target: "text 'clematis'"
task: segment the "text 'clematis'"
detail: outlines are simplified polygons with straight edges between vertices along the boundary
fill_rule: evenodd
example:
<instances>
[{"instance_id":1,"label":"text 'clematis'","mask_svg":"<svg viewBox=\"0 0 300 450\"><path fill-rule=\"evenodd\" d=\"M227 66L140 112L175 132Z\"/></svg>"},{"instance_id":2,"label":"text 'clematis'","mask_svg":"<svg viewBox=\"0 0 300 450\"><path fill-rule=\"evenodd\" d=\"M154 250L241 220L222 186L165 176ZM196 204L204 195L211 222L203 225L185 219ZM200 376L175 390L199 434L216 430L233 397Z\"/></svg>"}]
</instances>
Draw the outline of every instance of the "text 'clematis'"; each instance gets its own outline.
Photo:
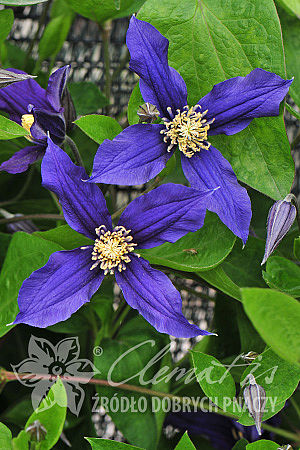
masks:
<instances>
[{"instance_id":1,"label":"text 'clematis'","mask_svg":"<svg viewBox=\"0 0 300 450\"><path fill-rule=\"evenodd\" d=\"M91 298L98 289L106 274L114 274L117 282L128 304L139 311L149 323L159 331L178 337L190 337L202 334L211 334L190 323L182 314L181 296L165 274L152 268L147 261L138 255L138 249L155 247L167 241L174 242L189 232L198 230L203 224L206 210L204 206L208 197L216 193L212 190L203 192L184 186L173 184L165 184L133 200L122 214L117 225L113 227L103 194L95 184L85 183L81 180L87 177L84 169L73 164L67 154L52 142L49 137L47 150L42 163L43 186L57 194L60 200L67 223L76 231L91 239L91 245L68 251L60 251L52 254L47 264L25 280L20 290L18 301L20 311L14 323L25 323L33 326L44 327L65 320Z\"/></svg>"},{"instance_id":2,"label":"text 'clematis'","mask_svg":"<svg viewBox=\"0 0 300 450\"><path fill-rule=\"evenodd\" d=\"M30 79L16 83L0 90L0 109L6 112L10 115L10 119L23 126L28 132L27 139L33 144L26 147L17 152L7 161L3 162L0 166L0 170L13 174L24 172L28 169L29 165L40 159L44 156L47 145L47 132L49 132L52 140L59 146L65 139L66 128L64 114L64 110L61 103L64 90L70 70L70 66L65 66L55 71L50 77L47 89L43 89L35 80ZM8 69L19 74L23 72L13 69Z\"/></svg>"},{"instance_id":3,"label":"text 'clematis'","mask_svg":"<svg viewBox=\"0 0 300 450\"><path fill-rule=\"evenodd\" d=\"M187 106L187 90L184 80L177 71L168 65L168 40L150 24L132 17L127 34L127 45L131 54L130 68L140 76L140 88L144 101L153 105L158 109L162 124L137 124L129 127L119 134L113 141L105 140L100 147L95 157L92 175L89 181L127 185L141 184L156 176L163 168L178 146L180 151L183 170L192 187L200 190L221 187L209 200L208 209L217 213L222 221L245 243L247 239L251 217L251 204L246 189L240 186L231 166L218 150L209 143L209 136L219 134L232 135L246 128L254 118L278 115L280 103L287 93L292 80L284 80L279 76L261 69L255 69L245 77L235 77L219 83L195 105Z\"/></svg>"}]
</instances>

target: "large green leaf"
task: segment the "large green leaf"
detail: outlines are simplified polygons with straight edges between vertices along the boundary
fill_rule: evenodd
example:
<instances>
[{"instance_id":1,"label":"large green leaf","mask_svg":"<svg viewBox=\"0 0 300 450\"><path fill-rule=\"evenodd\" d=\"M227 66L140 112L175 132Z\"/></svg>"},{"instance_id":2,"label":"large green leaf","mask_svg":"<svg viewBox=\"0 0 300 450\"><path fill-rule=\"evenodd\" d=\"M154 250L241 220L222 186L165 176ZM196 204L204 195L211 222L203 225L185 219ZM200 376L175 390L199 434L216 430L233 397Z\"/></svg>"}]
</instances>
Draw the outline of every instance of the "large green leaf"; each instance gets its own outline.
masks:
<instances>
[{"instance_id":1,"label":"large green leaf","mask_svg":"<svg viewBox=\"0 0 300 450\"><path fill-rule=\"evenodd\" d=\"M253 373L258 384L263 387L266 393L267 400L266 403L266 411L263 417L263 421L264 421L273 416L284 407L286 400L295 392L300 380L300 368L293 364L287 362L274 353L271 349L268 349L255 359L247 368L242 375L241 380L243 382L249 373ZM254 425L254 420L249 415L248 411L245 411L238 421L244 425Z\"/></svg>"},{"instance_id":2,"label":"large green leaf","mask_svg":"<svg viewBox=\"0 0 300 450\"><path fill-rule=\"evenodd\" d=\"M14 15L12 10L10 9L0 10L0 42L4 40L5 40L11 29L13 24L14 19ZM5 3L3 2L1 1L1 3Z\"/></svg>"},{"instance_id":3,"label":"large green leaf","mask_svg":"<svg viewBox=\"0 0 300 450\"><path fill-rule=\"evenodd\" d=\"M39 42L39 61L41 62L50 57L54 59L57 55L61 49L66 39L73 21L74 17L74 13L70 9L70 12L53 18L50 21L47 25Z\"/></svg>"},{"instance_id":4,"label":"large green leaf","mask_svg":"<svg viewBox=\"0 0 300 450\"><path fill-rule=\"evenodd\" d=\"M65 388L61 380L59 378L51 388L45 399L41 402L40 406L33 413L29 418L25 426L25 430L30 425L37 420L42 424L47 431L45 438L40 445L39 450L48 450L52 449L58 440L62 432L66 416L67 402L67 396ZM13 440L13 444L14 450L22 450L26 449L28 445L29 436L24 430L19 433L18 437Z\"/></svg>"},{"instance_id":5,"label":"large green leaf","mask_svg":"<svg viewBox=\"0 0 300 450\"><path fill-rule=\"evenodd\" d=\"M266 272L263 272L264 279L268 285L272 288L279 290L295 297L300 297L300 267L293 262L285 258L277 256L274 256L268 259L266 267Z\"/></svg>"},{"instance_id":6,"label":"large green leaf","mask_svg":"<svg viewBox=\"0 0 300 450\"><path fill-rule=\"evenodd\" d=\"M285 77L284 57L280 25L273 0L233 0L227 8L222 0L148 0L141 9L138 17L151 23L165 36L170 40L169 63L180 72L186 82L189 95L188 101L192 105L212 89L213 85L233 76L244 76L257 66ZM282 115L276 118L257 119L245 130L234 136L214 136L211 141L229 161L240 180L275 199L285 196L290 190L294 174L294 167L286 134Z\"/></svg>"},{"instance_id":7,"label":"large green leaf","mask_svg":"<svg viewBox=\"0 0 300 450\"><path fill-rule=\"evenodd\" d=\"M279 445L272 441L268 440L261 439L261 440L255 442L247 445L246 448L246 450L278 450L279 446Z\"/></svg>"},{"instance_id":8,"label":"large green leaf","mask_svg":"<svg viewBox=\"0 0 300 450\"><path fill-rule=\"evenodd\" d=\"M222 264L211 270L206 271L198 272L199 277L200 277L212 285L226 294L240 301L241 301L241 295L239 287L234 283L226 273L222 267Z\"/></svg>"},{"instance_id":9,"label":"large green leaf","mask_svg":"<svg viewBox=\"0 0 300 450\"><path fill-rule=\"evenodd\" d=\"M136 450L143 450L139 447L136 447L131 445L120 442L98 438L85 438L90 444L93 450L131 450L129 449Z\"/></svg>"},{"instance_id":10,"label":"large green leaf","mask_svg":"<svg viewBox=\"0 0 300 450\"><path fill-rule=\"evenodd\" d=\"M215 214L211 213L207 213L204 225L201 229L193 233L189 233L175 243L166 243L153 249L139 250L140 254L147 259L150 263L170 267L174 269L191 272L210 269L216 266L225 259L232 249L235 241L235 237L231 231L221 222Z\"/></svg>"},{"instance_id":11,"label":"large green leaf","mask_svg":"<svg viewBox=\"0 0 300 450\"><path fill-rule=\"evenodd\" d=\"M14 139L19 137L28 135L28 131L27 131L21 126L15 122L10 120L9 119L5 117L0 115L0 140Z\"/></svg>"},{"instance_id":12,"label":"large green leaf","mask_svg":"<svg viewBox=\"0 0 300 450\"><path fill-rule=\"evenodd\" d=\"M190 439L186 431L185 433L182 437L177 445L174 450L196 450L195 446L194 445Z\"/></svg>"},{"instance_id":13,"label":"large green leaf","mask_svg":"<svg viewBox=\"0 0 300 450\"><path fill-rule=\"evenodd\" d=\"M69 83L68 86L77 114L80 115L88 114L97 112L100 109L108 105L108 101L104 95L94 83L90 82L82 81L84 82L77 82Z\"/></svg>"},{"instance_id":14,"label":"large green leaf","mask_svg":"<svg viewBox=\"0 0 300 450\"><path fill-rule=\"evenodd\" d=\"M298 301L287 295L270 289L248 288L244 288L242 291L243 304L246 312L255 327L267 344L271 346L274 351L285 360L300 364L300 305Z\"/></svg>"},{"instance_id":15,"label":"large green leaf","mask_svg":"<svg viewBox=\"0 0 300 450\"><path fill-rule=\"evenodd\" d=\"M18 311L17 299L20 287L25 279L30 276L32 272L44 266L52 253L58 250L63 250L63 248L57 244L40 238L36 236L27 234L22 232L19 232L13 235L1 273L0 278L0 294L1 298L0 307L0 336L5 334L12 328L7 326L7 324L13 322Z\"/></svg>"},{"instance_id":16,"label":"large green leaf","mask_svg":"<svg viewBox=\"0 0 300 450\"><path fill-rule=\"evenodd\" d=\"M50 241L61 246L66 250L72 250L79 247L89 245L93 245L93 241L72 229L69 225L63 225L56 228L51 229L47 231L41 232L35 232L32 236L37 236L47 241Z\"/></svg>"},{"instance_id":17,"label":"large green leaf","mask_svg":"<svg viewBox=\"0 0 300 450\"><path fill-rule=\"evenodd\" d=\"M96 21L101 24L109 19L120 17L125 17L130 15L138 10L144 2L146 0L120 0L116 5L116 2L112 0L83 0L66 0L75 11L83 16L91 19Z\"/></svg>"},{"instance_id":18,"label":"large green leaf","mask_svg":"<svg viewBox=\"0 0 300 450\"><path fill-rule=\"evenodd\" d=\"M283 38L285 53L287 70L287 74L289 78L295 77L293 82L290 88L290 94L299 107L300 105L300 21L299 19L288 14L284 9L278 8L279 15L282 29ZM299 12L300 10L300 2L296 0L299 6ZM300 17L300 11L299 14Z\"/></svg>"},{"instance_id":19,"label":"large green leaf","mask_svg":"<svg viewBox=\"0 0 300 450\"><path fill-rule=\"evenodd\" d=\"M10 430L2 423L0 423L0 448L4 450L12 450L12 435Z\"/></svg>"},{"instance_id":20,"label":"large green leaf","mask_svg":"<svg viewBox=\"0 0 300 450\"><path fill-rule=\"evenodd\" d=\"M233 412L233 401L236 396L236 389L234 380L228 369L227 369L215 358L213 356L207 355L201 352L194 352L193 350L192 355L193 363L197 379L206 396L210 398L213 402L222 409L225 409L229 412ZM227 403L230 399L230 404Z\"/></svg>"},{"instance_id":21,"label":"large green leaf","mask_svg":"<svg viewBox=\"0 0 300 450\"><path fill-rule=\"evenodd\" d=\"M277 0L279 4L281 4L288 12L293 14L299 17L300 19L300 4L299 0Z\"/></svg>"},{"instance_id":22,"label":"large green leaf","mask_svg":"<svg viewBox=\"0 0 300 450\"><path fill-rule=\"evenodd\" d=\"M299 237L294 240L294 255L300 262L300 237Z\"/></svg>"},{"instance_id":23,"label":"large green leaf","mask_svg":"<svg viewBox=\"0 0 300 450\"><path fill-rule=\"evenodd\" d=\"M93 114L91 115L87 115L80 118L75 121L76 125L80 127L88 136L99 144L101 144L106 138L111 140L118 134L122 131L122 129L118 122L114 119L110 117L102 115L97 115Z\"/></svg>"}]
</instances>

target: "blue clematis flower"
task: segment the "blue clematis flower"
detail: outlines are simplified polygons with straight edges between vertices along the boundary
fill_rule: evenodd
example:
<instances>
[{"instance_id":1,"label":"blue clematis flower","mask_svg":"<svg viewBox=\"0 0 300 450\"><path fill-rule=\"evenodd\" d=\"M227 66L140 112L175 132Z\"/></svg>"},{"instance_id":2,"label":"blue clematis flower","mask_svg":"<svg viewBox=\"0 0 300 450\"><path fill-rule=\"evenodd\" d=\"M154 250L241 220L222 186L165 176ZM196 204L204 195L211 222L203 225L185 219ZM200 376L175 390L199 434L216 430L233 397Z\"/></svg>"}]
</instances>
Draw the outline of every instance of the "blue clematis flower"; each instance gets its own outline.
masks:
<instances>
[{"instance_id":1,"label":"blue clematis flower","mask_svg":"<svg viewBox=\"0 0 300 450\"><path fill-rule=\"evenodd\" d=\"M8 113L11 119L24 127L28 132L28 139L32 145L24 148L14 154L11 158L0 165L0 171L5 171L12 174L20 173L26 171L29 165L42 158L45 153L47 145L47 132L49 132L51 137L56 144L60 145L65 139L66 128L64 116L64 112L61 102L62 96L70 70L70 66L65 66L55 71L50 77L47 89L42 89L35 80L30 79L11 85L0 90L0 109ZM16 73L24 73L15 69L8 69Z\"/></svg>"},{"instance_id":2,"label":"blue clematis flower","mask_svg":"<svg viewBox=\"0 0 300 450\"><path fill-rule=\"evenodd\" d=\"M90 181L95 182L129 185L144 183L159 173L178 146L180 151L183 170L192 187L202 190L222 186L209 200L209 209L217 213L222 221L245 243L248 236L251 213L251 203L246 191L239 184L231 166L218 150L209 144L209 135L221 134L232 135L246 128L255 117L278 115L280 103L288 91L292 80L284 80L276 74L259 69L255 69L245 77L234 77L218 84L193 107L187 106L187 89L184 81L178 72L168 65L168 40L163 36L150 24L132 16L127 34L127 45L131 55L130 68L140 76L140 88L144 101L156 106L162 120L163 124L138 124L129 127L119 134L113 141L105 140L99 148L95 158L93 170Z\"/></svg>"},{"instance_id":3,"label":"blue clematis flower","mask_svg":"<svg viewBox=\"0 0 300 450\"><path fill-rule=\"evenodd\" d=\"M44 327L65 320L91 298L98 289L106 274L115 274L116 281L121 289L128 304L139 311L149 323L159 331L178 337L190 337L202 334L212 334L189 323L182 313L180 293L176 290L166 275L150 266L148 262L137 254L138 249L151 248L166 242L175 242L188 232L197 230L203 225L206 209L202 206L213 191L200 192L191 188L174 184L165 184L131 202L121 215L117 226L113 227L103 194L96 185L82 182L86 175L84 169L73 164L67 154L52 142L49 137L47 150L42 163L43 186L57 194L60 200L67 223L75 230L91 239L91 245L68 251L60 251L52 254L47 264L25 280L20 290L18 300L20 311L14 323L25 323L33 326Z\"/></svg>"},{"instance_id":4,"label":"blue clematis flower","mask_svg":"<svg viewBox=\"0 0 300 450\"><path fill-rule=\"evenodd\" d=\"M260 439L273 439L274 435L264 429L260 437L255 426L244 426L237 422L236 420L213 413L198 411L200 412L188 412L170 413L167 417L165 423L181 430L186 431L191 435L199 436L200 435L204 436L209 439L213 447L218 450L231 450L238 441L244 438L250 443L254 442ZM278 414L267 421L270 425L279 426L280 422L280 418Z\"/></svg>"}]
</instances>

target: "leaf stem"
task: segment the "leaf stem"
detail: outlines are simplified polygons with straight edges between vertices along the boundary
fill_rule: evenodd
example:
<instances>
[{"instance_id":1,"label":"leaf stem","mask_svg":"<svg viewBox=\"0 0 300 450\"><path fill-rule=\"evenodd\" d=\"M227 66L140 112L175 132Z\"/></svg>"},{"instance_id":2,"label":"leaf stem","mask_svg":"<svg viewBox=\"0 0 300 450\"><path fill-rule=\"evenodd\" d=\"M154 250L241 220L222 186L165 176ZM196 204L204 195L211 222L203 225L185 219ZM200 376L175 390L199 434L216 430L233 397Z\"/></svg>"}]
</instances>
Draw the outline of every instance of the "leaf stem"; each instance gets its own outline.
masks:
<instances>
[{"instance_id":1,"label":"leaf stem","mask_svg":"<svg viewBox=\"0 0 300 450\"><path fill-rule=\"evenodd\" d=\"M112 21L108 19L103 25L99 25L101 31L103 44L104 69L105 76L105 80L104 93L109 103L106 107L106 115L109 115L110 110L111 92L112 78L110 70L110 40L112 28Z\"/></svg>"},{"instance_id":2,"label":"leaf stem","mask_svg":"<svg viewBox=\"0 0 300 450\"><path fill-rule=\"evenodd\" d=\"M2 202L0 202L0 207L15 203L21 199L23 197L27 190L32 180L32 179L34 172L34 166L31 166L28 172L27 177L24 184L18 194L13 198L9 200Z\"/></svg>"},{"instance_id":3,"label":"leaf stem","mask_svg":"<svg viewBox=\"0 0 300 450\"><path fill-rule=\"evenodd\" d=\"M17 216L5 219L0 219L0 225L12 223L27 220L35 220L33 219L40 220L61 220L65 221L65 220L64 216L55 214L29 214L27 215Z\"/></svg>"},{"instance_id":4,"label":"leaf stem","mask_svg":"<svg viewBox=\"0 0 300 450\"><path fill-rule=\"evenodd\" d=\"M76 164L81 166L84 168L85 168L84 163L81 156L77 146L75 142L68 136L66 134L65 138L65 142L70 148L74 156L74 157Z\"/></svg>"}]
</instances>

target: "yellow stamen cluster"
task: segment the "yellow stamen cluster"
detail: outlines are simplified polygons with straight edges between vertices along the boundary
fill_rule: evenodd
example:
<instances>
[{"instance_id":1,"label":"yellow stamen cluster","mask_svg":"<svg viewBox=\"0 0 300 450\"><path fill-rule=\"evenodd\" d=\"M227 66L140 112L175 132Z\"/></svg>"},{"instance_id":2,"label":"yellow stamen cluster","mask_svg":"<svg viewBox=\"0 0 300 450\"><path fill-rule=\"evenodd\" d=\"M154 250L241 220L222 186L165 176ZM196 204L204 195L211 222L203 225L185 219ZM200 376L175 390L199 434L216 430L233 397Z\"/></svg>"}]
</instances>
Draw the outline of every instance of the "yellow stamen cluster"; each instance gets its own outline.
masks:
<instances>
[{"instance_id":1,"label":"yellow stamen cluster","mask_svg":"<svg viewBox=\"0 0 300 450\"><path fill-rule=\"evenodd\" d=\"M163 118L166 129L160 131L164 136L164 143L170 141L167 151L170 152L174 145L178 144L179 150L183 152L186 157L191 158L194 154L202 149L209 150L210 144L207 140L207 133L214 119L208 122L204 117L207 113L207 110L202 113L198 104L194 107L185 106L183 111L177 110L177 113L174 117L171 108L168 108L168 112L173 119L170 120Z\"/></svg>"},{"instance_id":2,"label":"yellow stamen cluster","mask_svg":"<svg viewBox=\"0 0 300 450\"><path fill-rule=\"evenodd\" d=\"M34 116L31 114L23 114L21 118L21 124L23 128L27 131L28 131L29 135L25 137L27 137L27 139L32 140L31 132L31 128L34 122Z\"/></svg>"},{"instance_id":3,"label":"yellow stamen cluster","mask_svg":"<svg viewBox=\"0 0 300 450\"><path fill-rule=\"evenodd\" d=\"M133 238L130 234L131 230L127 230L122 226L116 226L112 232L106 229L105 225L101 225L100 227L95 229L96 233L99 238L95 240L95 242L92 254L92 260L96 262L91 266L90 270L92 270L99 265L104 272L105 275L109 273L113 274L115 269L117 268L119 272L126 269L126 263L129 263L131 260L128 255L131 251L132 253L137 244L132 242Z\"/></svg>"}]
</instances>

